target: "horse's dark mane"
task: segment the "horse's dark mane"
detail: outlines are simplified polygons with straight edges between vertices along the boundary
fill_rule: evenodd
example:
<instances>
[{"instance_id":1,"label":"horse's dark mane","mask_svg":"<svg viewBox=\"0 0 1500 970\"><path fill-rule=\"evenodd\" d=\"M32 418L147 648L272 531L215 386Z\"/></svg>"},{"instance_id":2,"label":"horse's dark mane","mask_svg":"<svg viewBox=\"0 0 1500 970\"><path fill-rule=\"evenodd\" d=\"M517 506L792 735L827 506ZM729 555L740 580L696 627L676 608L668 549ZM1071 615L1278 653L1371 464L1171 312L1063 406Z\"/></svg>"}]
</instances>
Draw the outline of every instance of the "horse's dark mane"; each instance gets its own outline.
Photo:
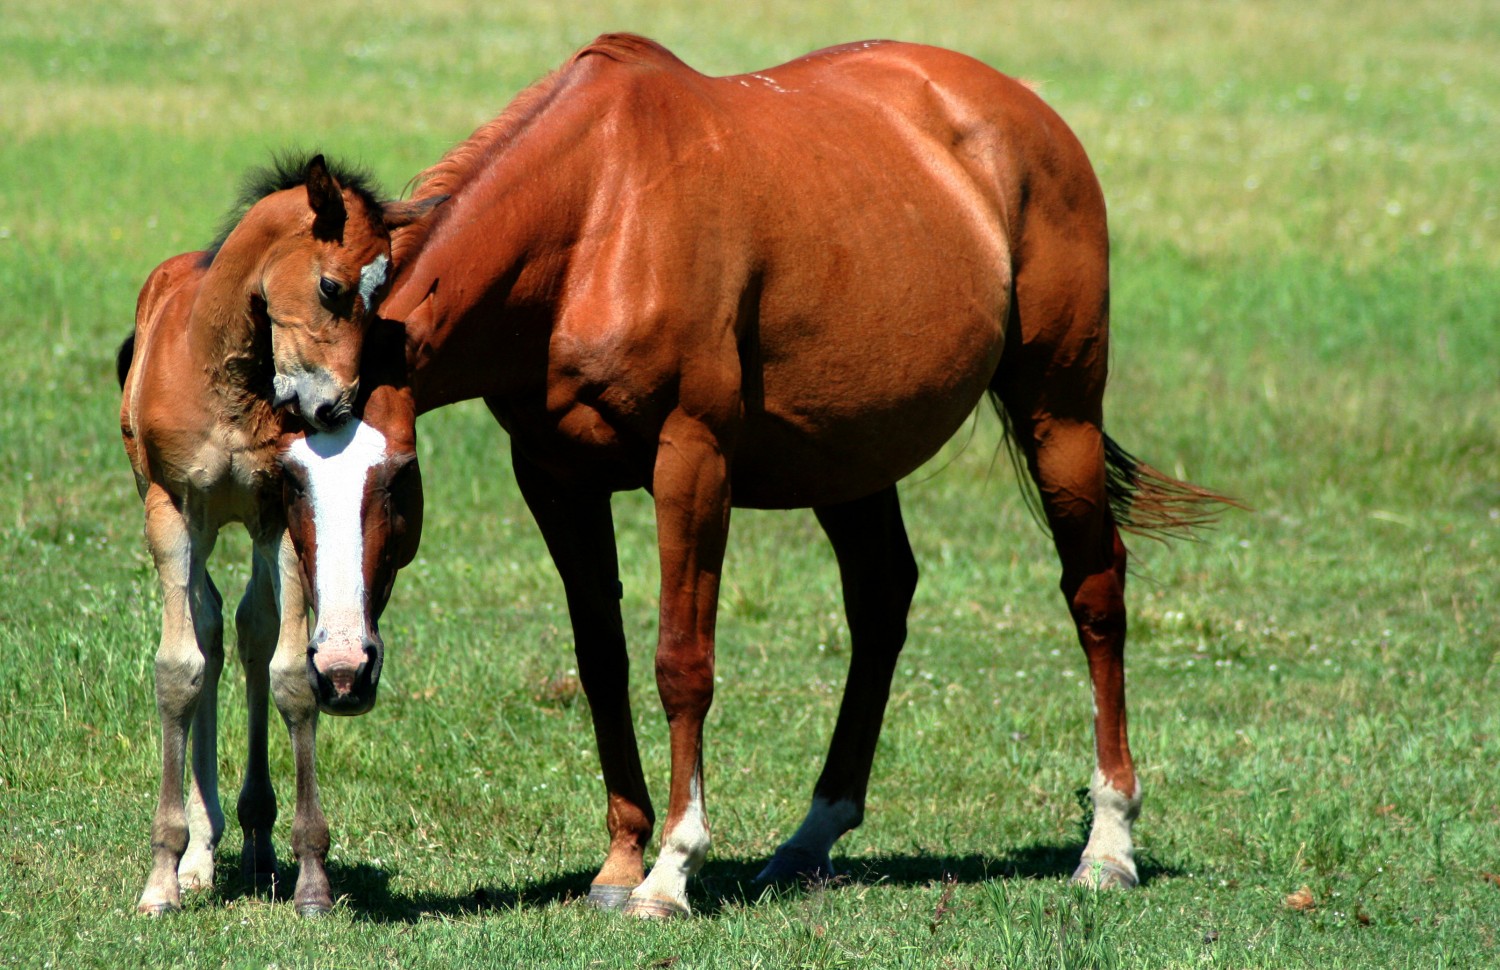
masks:
<instances>
[{"instance_id":1,"label":"horse's dark mane","mask_svg":"<svg viewBox=\"0 0 1500 970\"><path fill-rule=\"evenodd\" d=\"M566 69L567 65L549 73L520 92L497 117L479 127L467 138L453 147L434 164L415 176L407 186L414 200L456 195L483 167L497 147L509 144L549 101ZM411 254L421 249L434 228L453 207L451 203L438 210L434 218L424 220L395 234L392 243L392 261L398 266L404 265Z\"/></svg>"},{"instance_id":2,"label":"horse's dark mane","mask_svg":"<svg viewBox=\"0 0 1500 970\"><path fill-rule=\"evenodd\" d=\"M248 171L242 180L239 194L233 207L225 218L205 258L211 262L233 230L256 203L277 192L306 184L308 164L321 153L313 151L285 151L274 154L271 163ZM365 168L325 158L328 171L339 185L352 192L372 210L379 210L382 193L370 172Z\"/></svg>"}]
</instances>

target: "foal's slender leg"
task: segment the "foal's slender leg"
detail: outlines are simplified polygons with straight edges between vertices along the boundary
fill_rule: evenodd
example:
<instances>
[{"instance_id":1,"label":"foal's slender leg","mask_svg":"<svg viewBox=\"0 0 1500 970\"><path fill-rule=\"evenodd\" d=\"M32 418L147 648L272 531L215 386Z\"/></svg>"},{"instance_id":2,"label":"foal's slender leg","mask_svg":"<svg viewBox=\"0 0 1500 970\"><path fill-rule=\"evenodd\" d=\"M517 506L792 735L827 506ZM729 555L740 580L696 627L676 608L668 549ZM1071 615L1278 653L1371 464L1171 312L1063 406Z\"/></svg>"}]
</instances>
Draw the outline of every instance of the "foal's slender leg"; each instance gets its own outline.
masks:
<instances>
[{"instance_id":1,"label":"foal's slender leg","mask_svg":"<svg viewBox=\"0 0 1500 970\"><path fill-rule=\"evenodd\" d=\"M805 820L756 878L760 883L833 876L830 852L835 841L863 820L866 790L895 666L907 633L907 614L917 581L917 568L905 532L895 485L868 497L840 505L815 510L838 559L851 638L851 659L846 687L826 761Z\"/></svg>"},{"instance_id":2,"label":"foal's slender leg","mask_svg":"<svg viewBox=\"0 0 1500 970\"><path fill-rule=\"evenodd\" d=\"M329 828L320 804L316 772L316 733L319 710L308 678L307 655L308 635L307 610L298 562L289 534L283 535L276 551L280 626L276 649L270 665L271 694L289 730L295 768L296 798L291 840L293 853L300 867L293 900L299 914L316 915L332 910L332 900L325 864L330 844Z\"/></svg>"},{"instance_id":3,"label":"foal's slender leg","mask_svg":"<svg viewBox=\"0 0 1500 970\"><path fill-rule=\"evenodd\" d=\"M590 903L609 910L623 906L632 889L644 879L643 853L655 820L638 753L628 692L628 659L621 615L617 556L608 494L582 494L564 490L513 447L515 474L523 495L542 532L565 589L573 632L580 680L589 702L607 796L608 855L590 888Z\"/></svg>"},{"instance_id":4,"label":"foal's slender leg","mask_svg":"<svg viewBox=\"0 0 1500 970\"><path fill-rule=\"evenodd\" d=\"M633 915L659 917L690 914L685 885L701 866L711 842L703 792L702 727L712 701L717 597L730 513L728 461L717 436L699 420L676 411L662 430L653 479L661 571L660 629L656 660L657 685L669 726L671 754L670 791L659 856L644 882L632 893L624 911Z\"/></svg>"},{"instance_id":5,"label":"foal's slender leg","mask_svg":"<svg viewBox=\"0 0 1500 970\"><path fill-rule=\"evenodd\" d=\"M252 561L252 577L236 612L239 655L245 678L248 710L248 749L246 773L237 804L237 815L243 836L241 875L252 888L273 884L277 873L272 831L278 811L268 765L268 713L270 697L270 664L276 648L280 628L277 591L280 542L279 533L270 540L257 540Z\"/></svg>"},{"instance_id":6,"label":"foal's slender leg","mask_svg":"<svg viewBox=\"0 0 1500 970\"><path fill-rule=\"evenodd\" d=\"M223 663L223 600L206 569L201 569L190 586L190 599L197 642L205 661L200 693L190 732L191 781L187 794L186 808L190 841L178 868L179 884L185 892L212 888L214 875L214 854L224 829L224 818L218 791L217 724L217 694ZM201 559L206 560L209 552L205 548Z\"/></svg>"},{"instance_id":7,"label":"foal's slender leg","mask_svg":"<svg viewBox=\"0 0 1500 970\"><path fill-rule=\"evenodd\" d=\"M205 772L195 772L194 810L191 817L184 804L184 772L186 767L188 729L204 699L205 683L217 674L213 657L216 647L214 612L217 598L209 593L204 563L213 545L213 537L196 532L165 490L153 484L145 495L146 538L155 562L163 597L162 632L155 663L156 698L162 733L162 780L152 826L153 866L137 906L139 912L158 913L181 908L179 869L194 833L201 841L213 842L212 807L218 807L216 798L210 800L203 787ZM212 845L208 847L211 879Z\"/></svg>"}]
</instances>

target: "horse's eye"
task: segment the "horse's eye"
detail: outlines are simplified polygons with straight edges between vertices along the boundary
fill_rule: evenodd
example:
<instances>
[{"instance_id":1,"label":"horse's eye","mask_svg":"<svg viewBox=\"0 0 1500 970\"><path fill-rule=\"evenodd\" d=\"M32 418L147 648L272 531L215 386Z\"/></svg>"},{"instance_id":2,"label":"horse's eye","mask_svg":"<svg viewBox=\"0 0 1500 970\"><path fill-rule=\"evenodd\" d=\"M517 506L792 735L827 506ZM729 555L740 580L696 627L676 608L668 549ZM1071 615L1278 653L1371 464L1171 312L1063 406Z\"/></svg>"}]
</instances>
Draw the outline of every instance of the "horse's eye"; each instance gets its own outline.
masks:
<instances>
[{"instance_id":1,"label":"horse's eye","mask_svg":"<svg viewBox=\"0 0 1500 970\"><path fill-rule=\"evenodd\" d=\"M332 300L336 299L341 295L343 288L339 282L333 279L326 277L322 277L319 284L321 293L326 299Z\"/></svg>"}]
</instances>

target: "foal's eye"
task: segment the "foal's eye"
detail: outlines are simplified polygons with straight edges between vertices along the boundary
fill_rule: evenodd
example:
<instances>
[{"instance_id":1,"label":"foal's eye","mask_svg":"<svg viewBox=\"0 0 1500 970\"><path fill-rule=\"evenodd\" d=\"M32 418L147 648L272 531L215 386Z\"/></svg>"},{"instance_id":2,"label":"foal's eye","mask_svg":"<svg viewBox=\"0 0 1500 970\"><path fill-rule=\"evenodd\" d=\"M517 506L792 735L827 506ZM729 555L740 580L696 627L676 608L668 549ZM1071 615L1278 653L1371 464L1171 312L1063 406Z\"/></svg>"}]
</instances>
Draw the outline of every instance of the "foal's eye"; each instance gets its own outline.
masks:
<instances>
[{"instance_id":1,"label":"foal's eye","mask_svg":"<svg viewBox=\"0 0 1500 970\"><path fill-rule=\"evenodd\" d=\"M339 282L333 279L323 276L320 280L320 290L323 297L330 300L336 299L342 294L343 288Z\"/></svg>"}]
</instances>

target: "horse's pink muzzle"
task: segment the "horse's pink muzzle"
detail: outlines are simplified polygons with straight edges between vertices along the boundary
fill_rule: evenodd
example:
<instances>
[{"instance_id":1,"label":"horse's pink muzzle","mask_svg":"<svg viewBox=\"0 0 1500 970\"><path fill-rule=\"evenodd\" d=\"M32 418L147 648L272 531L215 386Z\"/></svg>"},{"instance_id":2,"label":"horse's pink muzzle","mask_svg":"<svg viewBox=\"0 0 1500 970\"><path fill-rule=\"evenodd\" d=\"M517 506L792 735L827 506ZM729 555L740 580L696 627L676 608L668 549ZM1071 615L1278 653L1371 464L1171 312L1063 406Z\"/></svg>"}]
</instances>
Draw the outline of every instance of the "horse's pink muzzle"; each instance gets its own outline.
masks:
<instances>
[{"instance_id":1,"label":"horse's pink muzzle","mask_svg":"<svg viewBox=\"0 0 1500 970\"><path fill-rule=\"evenodd\" d=\"M367 635L362 642L350 641L335 643L328 640L325 633L320 633L308 647L308 678L321 711L333 715L350 716L364 713L374 706L383 659L383 646L377 634Z\"/></svg>"}]
</instances>

